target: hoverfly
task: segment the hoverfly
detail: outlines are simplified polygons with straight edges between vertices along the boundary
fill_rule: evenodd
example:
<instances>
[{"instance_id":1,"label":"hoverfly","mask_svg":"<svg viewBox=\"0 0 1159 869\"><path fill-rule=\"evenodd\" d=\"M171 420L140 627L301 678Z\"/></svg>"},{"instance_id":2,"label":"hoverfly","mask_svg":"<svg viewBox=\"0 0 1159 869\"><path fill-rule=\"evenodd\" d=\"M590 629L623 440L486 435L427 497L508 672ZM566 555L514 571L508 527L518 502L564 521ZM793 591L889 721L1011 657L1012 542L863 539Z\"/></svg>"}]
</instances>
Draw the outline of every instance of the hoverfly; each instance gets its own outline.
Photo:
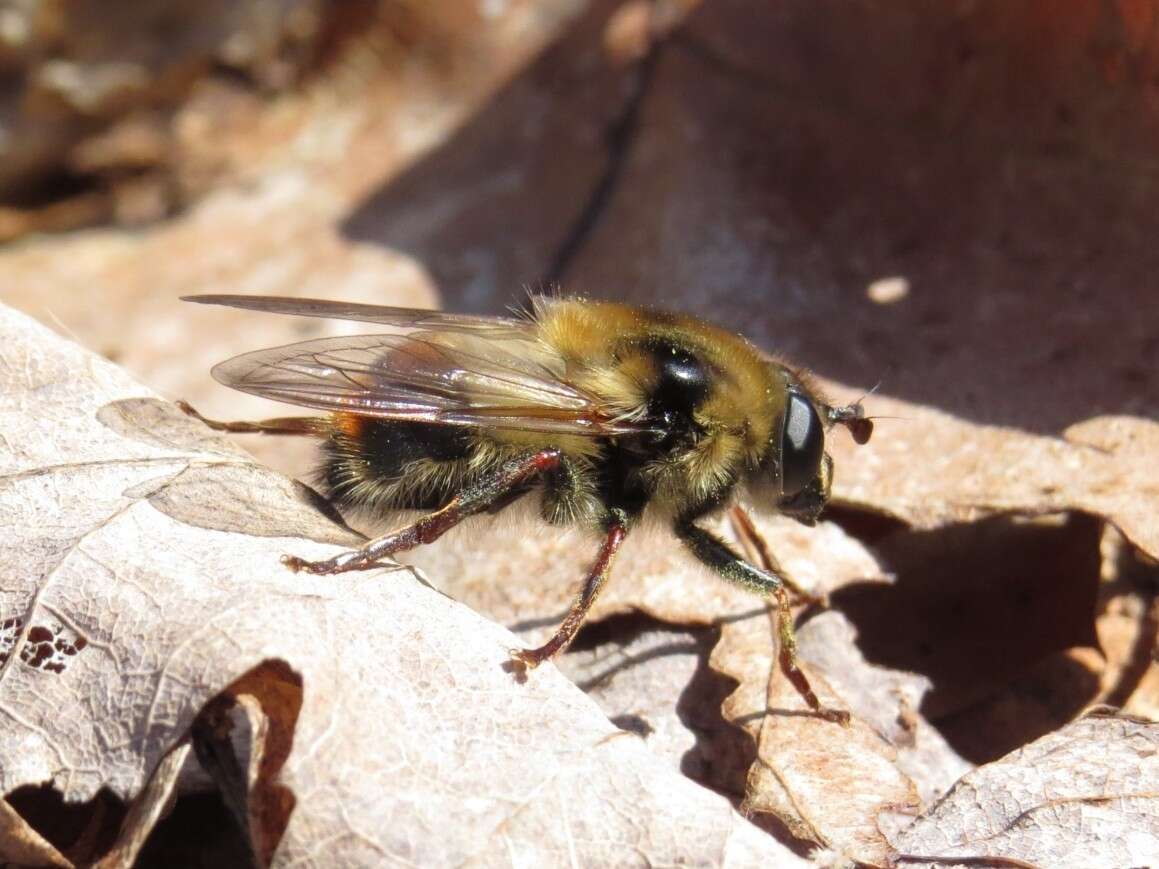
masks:
<instances>
[{"instance_id":1,"label":"hoverfly","mask_svg":"<svg viewBox=\"0 0 1159 869\"><path fill-rule=\"evenodd\" d=\"M531 669L562 651L574 637L607 580L622 541L647 512L663 520L693 556L725 579L778 602L781 666L814 711L844 721L845 714L823 708L798 667L784 571L770 557L762 568L749 563L698 522L730 506L741 491L750 502L812 526L829 499L834 463L825 448L826 433L835 424L845 425L859 444L868 441L873 429L860 404L833 407L823 401L805 373L766 355L742 337L689 316L581 298L535 298L528 317L491 317L292 298L206 295L188 301L283 314L344 319L391 327L391 333L318 339L244 354L215 366L213 374L221 383L247 393L327 412L326 416L277 418L254 423L205 421L221 431L308 435L320 439L323 456L319 478L326 495L340 508L378 517L402 510L425 511L420 519L327 560L282 559L293 570L325 575L375 567L387 557L432 541L465 519L534 495L546 523L584 527L599 536L599 547L578 596L555 634L541 647L511 652L518 665Z\"/></svg>"}]
</instances>

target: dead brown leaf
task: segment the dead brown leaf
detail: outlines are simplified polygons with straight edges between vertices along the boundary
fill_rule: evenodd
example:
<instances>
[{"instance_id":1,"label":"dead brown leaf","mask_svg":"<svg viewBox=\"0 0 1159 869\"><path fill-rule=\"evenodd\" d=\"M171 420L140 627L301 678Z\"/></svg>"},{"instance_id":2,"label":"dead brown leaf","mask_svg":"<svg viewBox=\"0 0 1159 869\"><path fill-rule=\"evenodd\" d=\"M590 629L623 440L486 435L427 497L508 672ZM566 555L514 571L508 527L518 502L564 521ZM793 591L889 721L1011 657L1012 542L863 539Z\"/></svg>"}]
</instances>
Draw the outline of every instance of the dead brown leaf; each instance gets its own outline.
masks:
<instances>
[{"instance_id":1,"label":"dead brown leaf","mask_svg":"<svg viewBox=\"0 0 1159 869\"><path fill-rule=\"evenodd\" d=\"M736 667L730 656L744 657L752 662L738 692L726 701L725 716L754 730L759 754L750 772L745 806L748 811L774 814L794 837L841 853L847 859L881 863L886 847L875 818L885 810L916 811L919 797L911 780L898 768L896 748L858 716L846 727L816 717L776 668L769 650L775 646L775 634L766 617L729 624L714 663L720 668ZM823 704L844 708L846 702L811 667L808 671ZM750 694L755 707L742 702Z\"/></svg>"},{"instance_id":2,"label":"dead brown leaf","mask_svg":"<svg viewBox=\"0 0 1159 869\"><path fill-rule=\"evenodd\" d=\"M668 770L632 737L620 734L586 697L550 667L520 686L502 668L512 636L417 582L407 570L379 571L337 582L293 575L277 562L286 549L317 556L353 536L327 521L272 472L260 472L229 449L203 450L196 424L177 415L163 438L134 438L97 420L102 407L150 396L115 368L7 310L2 316L2 419L3 611L11 622L0 675L0 792L47 780L68 800L85 800L103 786L132 801L162 756L186 736L195 717L211 697L264 662L278 661L302 683L301 711L270 696L262 703L272 728L285 727L293 745L267 773L294 796L273 861L277 865L310 858L321 846L335 862L362 863L394 859L426 864L503 859L540 863L676 862L791 865L798 860L736 814L724 800ZM253 501L258 530L278 512L299 537L253 535L229 502L269 488ZM190 473L204 501L198 516L194 498L158 499ZM228 480L240 471L245 488Z\"/></svg>"},{"instance_id":3,"label":"dead brown leaf","mask_svg":"<svg viewBox=\"0 0 1159 869\"><path fill-rule=\"evenodd\" d=\"M923 677L870 665L856 647L856 631L841 612L832 611L814 615L798 631L801 660L823 703L849 710L854 715L850 726L842 727L814 716L774 663L775 633L770 617L765 614L728 623L712 659L713 666L741 682L724 706L726 718L751 732L757 746L757 758L749 774L745 806L750 811L773 815L795 837L842 855L842 859L883 864L889 849L882 832L890 814L910 815L940 795L971 766L958 755L918 711L930 683Z\"/></svg>"},{"instance_id":4,"label":"dead brown leaf","mask_svg":"<svg viewBox=\"0 0 1159 869\"><path fill-rule=\"evenodd\" d=\"M1106 655L1106 664L1101 673L1099 702L1122 708L1124 712L1145 716L1155 721L1159 717L1159 668L1154 657L1159 644L1159 598L1155 593L1155 563L1125 542L1121 535L1110 528L1103 538L1104 580L1101 588L1099 614L1096 624L1099 648Z\"/></svg>"},{"instance_id":5,"label":"dead brown leaf","mask_svg":"<svg viewBox=\"0 0 1159 869\"><path fill-rule=\"evenodd\" d=\"M862 448L838 441L835 458L841 471L835 483L835 497L842 503L902 520L913 527L926 528L1006 513L1031 516L1079 510L1103 518L1115 525L1130 542L1154 558L1159 558L1159 465L1140 458L1159 454L1159 422L1135 417L1100 417L1072 425L1060 439L968 422L945 413L884 397L873 397L868 412L897 419L881 421L876 438ZM834 395L856 398L857 391L832 385Z\"/></svg>"},{"instance_id":6,"label":"dead brown leaf","mask_svg":"<svg viewBox=\"0 0 1159 869\"><path fill-rule=\"evenodd\" d=\"M1097 713L1079 720L995 762L971 772L940 802L891 840L903 865L945 866L988 859L999 865L1114 867L1153 865L1159 849L1159 751L1159 724L1132 718Z\"/></svg>"}]
</instances>

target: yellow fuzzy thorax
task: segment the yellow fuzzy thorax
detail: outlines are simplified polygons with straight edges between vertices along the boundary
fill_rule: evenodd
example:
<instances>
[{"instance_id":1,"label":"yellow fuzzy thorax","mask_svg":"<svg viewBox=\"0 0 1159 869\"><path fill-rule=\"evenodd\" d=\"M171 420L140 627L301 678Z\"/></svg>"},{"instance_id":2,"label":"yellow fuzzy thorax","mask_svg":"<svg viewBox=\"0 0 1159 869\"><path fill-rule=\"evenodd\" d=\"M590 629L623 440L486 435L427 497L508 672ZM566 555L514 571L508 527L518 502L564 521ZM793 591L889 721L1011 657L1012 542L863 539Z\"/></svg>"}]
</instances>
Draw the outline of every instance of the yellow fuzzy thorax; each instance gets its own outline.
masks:
<instances>
[{"instance_id":1,"label":"yellow fuzzy thorax","mask_svg":"<svg viewBox=\"0 0 1159 869\"><path fill-rule=\"evenodd\" d=\"M712 391L698 411L697 421L711 437L720 441L703 447L703 456L688 458L709 467L741 456L752 465L759 462L773 433L774 422L784 410L785 395L767 359L745 338L687 315L668 314L616 303L559 299L539 303L536 314L541 340L565 360L568 379L605 401L617 414L632 419L643 415L658 374L655 358L642 348L650 340L661 340L687 349L709 365L714 374Z\"/></svg>"}]
</instances>

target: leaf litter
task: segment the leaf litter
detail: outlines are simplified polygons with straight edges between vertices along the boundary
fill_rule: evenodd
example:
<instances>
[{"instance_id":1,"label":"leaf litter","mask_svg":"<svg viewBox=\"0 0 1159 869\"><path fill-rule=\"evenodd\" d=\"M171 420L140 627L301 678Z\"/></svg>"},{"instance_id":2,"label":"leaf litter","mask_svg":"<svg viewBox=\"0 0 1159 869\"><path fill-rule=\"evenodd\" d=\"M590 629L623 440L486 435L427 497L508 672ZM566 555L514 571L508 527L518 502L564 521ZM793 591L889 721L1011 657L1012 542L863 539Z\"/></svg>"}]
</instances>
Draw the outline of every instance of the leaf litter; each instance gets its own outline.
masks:
<instances>
[{"instance_id":1,"label":"leaf litter","mask_svg":"<svg viewBox=\"0 0 1159 869\"><path fill-rule=\"evenodd\" d=\"M1107 663L1097 647L1101 523L1120 517L1108 503L1103 516L1091 517L1094 496L1084 491L1082 476L1069 480L1069 498L1056 491L1040 501L997 494L934 468L921 495L894 494L889 483L879 504L866 482L872 473L896 480L929 457L904 449L911 435L920 446L925 411L941 426L953 426L956 439L935 437L947 453L958 447L972 454L971 436L980 429L983 451L1001 442L1007 455L1073 455L1086 449L1015 431L987 429L883 398L883 411L903 411L907 422L889 433L897 443L885 455L868 453L867 469L858 470L863 450L838 444L837 519L809 530L780 519L759 521L759 528L790 573L811 593L830 597L835 609L800 608L800 654L825 703L851 709L855 718L849 729L812 717L775 666L773 626L767 610L687 562L676 544L655 532L627 546L614 580L593 612L593 621L611 623L635 612L667 624L716 626L721 638L708 658L712 670L738 686L724 704L724 717L751 739L751 749L724 753L731 761L752 756L742 806L760 823L762 815L805 847L827 848L836 858L884 866L895 852L889 837L934 803L974 764L968 758L981 751L987 760L1057 727L1102 697L1096 686ZM588 553L573 535L546 531L512 540L501 533L471 535L406 554L452 595L506 623L520 622L530 613L562 613ZM872 650L895 663L883 666L866 659L859 645L861 623L877 636ZM527 627L528 643L550 630L553 620L549 616ZM603 706L613 721L631 713L631 702ZM1136 475L1117 484L1143 483L1133 497L1148 494L1148 483ZM711 779L724 791L731 772L722 768ZM668 688L673 709L685 684L678 680ZM977 465L965 462L956 472L976 476ZM869 593L880 600L868 609L857 599ZM1042 492L1021 476L1018 485L1025 492ZM1033 706L1045 691L1052 698L1046 707ZM903 589L893 568L904 568ZM1145 673L1155 669L1146 650ZM1145 677L1131 702L1139 703ZM1096 475L1095 492L1107 483ZM1132 500L1125 491L1114 504Z\"/></svg>"},{"instance_id":2,"label":"leaf litter","mask_svg":"<svg viewBox=\"0 0 1159 869\"><path fill-rule=\"evenodd\" d=\"M521 775L497 772L529 751L549 753L543 781L566 790L585 774L596 804L622 805L622 780L611 774L633 737L608 738L619 732L556 676L539 676L519 687L499 667L511 639L398 571L337 584L291 576L276 561L288 547L308 551L357 541L355 533L324 515L309 489L249 463L241 452L154 399L105 364L8 315L4 523L15 564L37 568L6 583L7 653L0 683L3 710L13 722L0 741L4 790L50 780L69 799L85 799L104 785L132 799L168 750L185 740L200 709L230 683L269 661L286 661L306 686L325 686L288 728L293 746L311 746L305 759L292 750L266 776L295 796L262 814L251 834L277 862L307 851L323 830L341 829L340 846L369 860L390 853L433 856L436 806L479 789L477 823L445 849L502 846L549 854L572 846L540 835L539 824L566 838L582 823L597 859L625 847L599 809L560 832L559 807L545 807ZM858 647L858 628L840 608L801 607L800 654L824 701L854 713L849 728L812 717L774 666L772 621L759 603L693 568L676 547L652 531L627 551L594 617L595 628L635 614L662 626L652 651L598 644L567 657L561 666L587 685L612 720L658 746L655 754L732 797L756 820L803 848L823 848L838 858L883 865L911 842L904 834L971 766L922 713L930 678L868 661ZM1081 475L1069 483L1070 501L1053 491L1035 505L1022 478L1016 495L995 495L941 478L952 495L887 491L873 512L899 521L868 547L837 521L806 529L783 520L759 520L759 529L802 586L839 604L850 589L895 588L889 556L910 524L937 532L939 521L976 526L982 517L1083 515L1098 502L1113 522L1129 496L1106 494L1106 470L1083 492ZM587 555L577 535L547 533L514 538L470 532L411 554L410 559L451 596L537 637L565 606ZM725 830L698 845L655 820L671 848L715 847L714 858L777 846L704 791L690 819ZM351 801L373 816L372 783L401 795L418 823L404 842L352 829ZM720 715L689 726L688 703L678 712L680 694L707 664L707 696L734 684ZM839 458L839 506L863 513L861 453ZM446 693L466 690L474 768L460 757L463 724L446 715ZM1004 450L1089 450L1008 431ZM383 755L392 720L428 737ZM595 757L570 767L555 756L578 739ZM711 632L684 635L673 655L663 625ZM966 441L976 426L936 419ZM424 787L398 788L399 776L420 771ZM870 467L902 460L895 450L871 456ZM1135 475L1136 499L1149 493L1147 475ZM381 708L367 700L368 685L382 686ZM904 431L921 447L924 419ZM1146 427L1119 420L1109 430L1136 432ZM496 804L519 807L513 827ZM1139 676L1139 692L1152 685L1150 663ZM478 707L487 696L502 709Z\"/></svg>"},{"instance_id":3,"label":"leaf litter","mask_svg":"<svg viewBox=\"0 0 1159 869\"><path fill-rule=\"evenodd\" d=\"M0 681L1 708L13 723L0 739L4 792L50 780L68 799L84 799L106 786L131 801L167 752L184 741L207 702L244 674L269 672L264 662L284 661L305 687L301 713L274 712L289 745L278 765L247 777L249 799L276 780L292 800L274 799L252 817L250 834L276 863L307 852L325 829L352 856L482 854L494 845L556 855L581 824L598 860L630 845L600 805L624 806L617 764L644 764L629 802L662 813L651 777L674 776L640 748L556 676L540 676L518 686L499 667L511 639L397 570L337 584L292 576L276 562L282 551L352 544L357 535L323 515L308 489L249 463L240 452L150 396L105 364L9 314L7 323L5 517L13 563L37 568L8 580L4 614L15 613ZM655 756L730 795L755 820L806 849L821 848L841 859L884 865L898 851L917 853L905 831L938 822L938 800L971 766L922 714L929 677L869 662L858 648L858 628L840 608L801 607L799 639L802 660L825 702L853 712L849 728L813 717L774 666L773 621L757 601L703 574L654 531L627 552L593 619L595 630L620 618L652 619L642 647L598 641L567 656L561 666L586 686L618 725L656 746ZM410 555L450 595L536 637L566 605L586 554L577 536L467 534ZM783 563L807 590L839 602L850 588L893 588L887 533L871 548L833 521L808 529L775 518L757 522ZM671 824L653 818L651 830L682 853L753 855L777 843L740 820L726 804L689 784L693 814L670 804ZM417 824L403 841L367 833L355 819L376 817L385 791L402 800ZM560 806L545 807L536 787L562 794L572 788L584 776L596 809L561 826ZM461 841L435 841L437 807L452 798L476 807ZM879 511L934 527L933 514L962 522L962 497L936 499L921 518L886 497ZM678 700L699 670L705 695L725 698L720 716L694 721ZM1052 497L1048 509L977 497L969 515L1054 513L1073 504ZM859 509L857 459L856 453L840 464L843 501ZM723 831L697 844L675 830L698 821ZM527 752L543 755L542 782L503 764L525 764ZM560 761L563 745L576 747L585 760ZM49 657L28 654L34 639L52 648ZM471 713L462 723L446 711L459 705ZM279 679L255 678L273 697ZM390 723L424 737L410 743Z\"/></svg>"},{"instance_id":4,"label":"leaf litter","mask_svg":"<svg viewBox=\"0 0 1159 869\"><path fill-rule=\"evenodd\" d=\"M1129 417L1104 417L1070 427L1061 439L978 425L932 410L875 396L872 412L903 417L882 422L870 446L855 450L836 444L838 508L833 520L810 532L778 521L760 523L777 554L809 589L830 594L834 610L821 612L815 606L800 609L800 648L811 677L823 685L827 700L854 713L848 731L794 712L796 699L772 665L772 633L767 613L751 599L702 574L662 537L639 537L620 564L593 627L560 666L597 697L610 719L640 735L670 764L697 767L696 776L754 812L754 819L804 851L822 845L842 859L882 860L887 842L901 846L907 811L927 807L926 819L935 818L936 800L969 764L964 758L984 763L1040 734L1051 733L1089 702L1110 701L1152 717L1159 706L1159 674L1153 660L1156 619L1156 423ZM122 551L147 542L167 571L222 570L238 583L232 565L245 564L246 594L237 593L244 608L247 594L283 594L269 620L250 626L261 636L285 620L293 621L291 602L313 598L315 586L297 586L268 564L298 537L347 546L350 532L318 516L321 505L302 487L249 464L224 442L203 431L87 357L73 359L78 372L76 394L56 392L58 407L68 411L43 418L35 437L11 438L7 418L0 445L27 475L17 481L52 508L11 560L23 564L82 562L97 548L101 536L121 532L125 544L114 552L100 551L113 567L108 577L145 590L158 599L194 604L194 615L225 600L233 586L198 574L196 583L174 583L167 596L144 583L154 563L128 558L122 567ZM145 240L143 247L118 240L103 252L100 239L72 240L90 254L61 256L59 246L33 244L26 250L24 272L17 268L8 283L36 301L53 291L57 302L91 308L86 294L112 294L122 286L138 319L151 325L175 288L214 280L260 285L272 261L285 250L299 253L283 283L401 299L421 282L422 270L395 254L338 244L328 219L287 222L287 215L331 214L333 167L316 172L311 189L325 190L324 206L286 208L284 199L262 203L261 219L246 212L229 236L243 237L258 248L238 262L233 246L220 244L223 215L229 210L220 201L206 211L215 219L178 222ZM135 665L125 670L127 686L120 694L101 682L19 700L18 715L60 702L101 713L102 728L86 747L84 732L61 740L77 758L108 750L103 765L76 768L39 755L35 738L29 760L9 745L0 756L4 781L32 781L51 768L73 798L112 782L127 797L156 762L161 745L179 738L240 667L220 648L235 640L216 633L220 619L203 624L192 618L145 636L149 593L127 602L116 596L118 631L124 628L143 648L177 646L174 670L179 675L163 697L170 727L126 735L117 730L147 681ZM514 545L496 534L454 537L412 557L436 585L502 622L522 627L521 637L538 638L565 606L587 554L586 541L548 533L521 534ZM11 715L8 680L28 668L52 686L75 677L81 665L117 649L89 625L103 613L89 586L73 593L71 568L48 573L52 578L41 608L51 618L27 624L27 600L19 594L3 598L0 652L7 651L0 696ZM727 150L721 147L735 133L717 119L695 135L674 138L665 131L682 124L700 131L697 119L680 115L688 107L670 98L651 106L661 114L676 112L677 122L644 128L643 146L665 170L636 178L661 177L697 203L667 199L667 213L688 227L737 222L758 232L738 247L765 250L776 245L757 231L766 225L769 214L729 215L722 198L739 207L753 206L732 192L728 176L704 180L686 175L697 168L726 166ZM647 226L623 207L617 221L605 221L602 242L586 252L577 272L581 286L618 286L625 267L640 286L689 288L680 303L693 310L703 299L702 286L714 286L721 261L714 247L697 270L697 249L675 258L641 243L625 226ZM743 39L751 35L751 9L708 3L706 26L692 29L666 73L670 82L705 77L705 36ZM363 159L350 159L345 148L339 173L360 194L376 184L394 156L383 157L382 138L362 138ZM775 315L798 325L787 330L790 342L809 332L823 359L841 359L866 350L846 333L820 331L790 308ZM774 99L761 147L778 166L801 164L782 143L801 139L794 123L785 123L787 107ZM528 263L542 260L532 249L537 231L553 237L558 227L537 209L510 208L535 223L518 231L523 260L509 270L526 280ZM156 512L167 521L198 530L196 554L185 564L171 557L179 537L154 524L129 533L124 528ZM284 691L284 680L259 661L248 671L251 688L266 704ZM227 355L217 343L229 344L229 329L176 355L205 361ZM36 353L8 369L22 385L4 396L27 395L25 380L43 361ZM195 666L176 637L206 634L205 666ZM477 240L464 246L463 233L439 220L437 234L448 247L500 248ZM537 191L537 199L556 199L568 210L577 198L570 187L551 197L540 196L541 177L511 187ZM629 185L617 202L653 209L658 197ZM495 228L496 192L486 184L461 186L485 191L485 207L478 210L487 226ZM747 274L734 283L757 295L743 300L746 317L768 284ZM711 160L695 154L666 162L661 145L711 148ZM873 175L891 179L880 149L873 158L858 150L856 164L873 167ZM777 279L800 283L790 251L780 250ZM422 258L444 291L455 282L440 273L439 246ZM1103 582L1097 585L1091 554L1102 522ZM428 169L445 208L447 182L438 159ZM1080 380L1102 397L1105 373L1092 367ZM298 715L285 710L267 719L295 733ZM877 207L883 197L866 196L875 228L904 222L882 220ZM773 214L780 232L793 233L795 209ZM639 20L642 4L626 4L611 22ZM719 695L732 692L722 715L692 715L689 708L720 708ZM890 141L886 152L906 166L920 162ZM263 538L252 551L233 553L238 535ZM959 318L927 307L915 311L935 320L939 313L957 334ZM97 466L73 467L74 457L104 450ZM351 594L380 605L378 591L355 583ZM556 126L542 123L553 149L568 142ZM768 183L744 178L767 210ZM826 188L803 186L810 204L828 200ZM205 273L189 275L191 247L226 259L202 256L192 265ZM117 343L128 333L119 310L111 319ZM793 52L768 52L763 40L747 61L762 55L793 58ZM315 660L306 685L333 673ZM936 393L947 385L920 370L924 387ZM315 824L313 841L327 841L335 826ZM100 488L111 479L129 484L116 497ZM1050 560L1024 558L1026 551L1060 549ZM807 264L815 261L814 231L806 232ZM203 554L216 546L231 548L210 565ZM4 529L19 516L0 501ZM750 88L748 97L769 103L766 88ZM397 225L376 215L362 222L376 227ZM333 642L353 655L375 649ZM102 429L77 408L97 409ZM735 111L735 114L759 123L761 111ZM928 253L941 269L946 258L935 247ZM268 455L285 455L285 445L266 445ZM584 137L580 150L586 158L597 152ZM475 147L476 139L458 135L461 149ZM669 231L681 245L692 230ZM819 318L827 322L836 316L822 303ZM708 92L713 105L725 105L718 90ZM803 285L824 285L810 270ZM267 236L248 228L254 226L279 228ZM648 47L638 33L624 44ZM570 118L577 100L560 100ZM851 222L854 236L876 237ZM1119 248L1105 255L1131 263ZM131 357L146 341L122 347ZM290 185L266 185L283 197ZM86 377L115 387L94 389ZM1052 829L1065 837L1070 830L1058 822ZM909 209L913 200L900 197L898 209ZM1028 853L1012 840L1008 853ZM1072 188L1051 178L1051 190ZM689 50L700 39L700 60ZM323 599L328 615L339 606ZM1125 814L1111 818L1112 824L1130 820ZM169 432L151 443L151 432ZM828 168L842 159L817 161ZM495 115L481 119L495 129ZM1009 393L1005 403L1025 401ZM817 776L815 764L832 774Z\"/></svg>"}]
</instances>

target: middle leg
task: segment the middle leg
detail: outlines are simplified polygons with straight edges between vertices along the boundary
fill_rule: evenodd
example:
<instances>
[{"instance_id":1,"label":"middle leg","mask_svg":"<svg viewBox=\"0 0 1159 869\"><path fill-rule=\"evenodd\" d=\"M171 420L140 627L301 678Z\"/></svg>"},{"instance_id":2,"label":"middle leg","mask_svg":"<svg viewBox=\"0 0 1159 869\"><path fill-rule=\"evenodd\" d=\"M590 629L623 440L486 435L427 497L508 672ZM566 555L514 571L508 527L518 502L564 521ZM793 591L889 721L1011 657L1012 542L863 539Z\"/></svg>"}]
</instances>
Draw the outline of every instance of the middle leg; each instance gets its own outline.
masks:
<instances>
[{"instance_id":1,"label":"middle leg","mask_svg":"<svg viewBox=\"0 0 1159 869\"><path fill-rule=\"evenodd\" d=\"M510 652L515 662L527 669L532 669L561 652L574 638L592 606L607 582L615 556L626 535L626 525L620 518L610 520L606 528L605 537L596 559L587 576L580 592L554 635L542 646L532 649L517 649Z\"/></svg>"},{"instance_id":2,"label":"middle leg","mask_svg":"<svg viewBox=\"0 0 1159 869\"><path fill-rule=\"evenodd\" d=\"M184 400L177 400L176 405L185 414L201 422L213 430L234 433L257 433L279 435L290 435L314 437L322 437L325 429L325 419L320 417L282 417L255 421L220 421L205 417Z\"/></svg>"}]
</instances>

